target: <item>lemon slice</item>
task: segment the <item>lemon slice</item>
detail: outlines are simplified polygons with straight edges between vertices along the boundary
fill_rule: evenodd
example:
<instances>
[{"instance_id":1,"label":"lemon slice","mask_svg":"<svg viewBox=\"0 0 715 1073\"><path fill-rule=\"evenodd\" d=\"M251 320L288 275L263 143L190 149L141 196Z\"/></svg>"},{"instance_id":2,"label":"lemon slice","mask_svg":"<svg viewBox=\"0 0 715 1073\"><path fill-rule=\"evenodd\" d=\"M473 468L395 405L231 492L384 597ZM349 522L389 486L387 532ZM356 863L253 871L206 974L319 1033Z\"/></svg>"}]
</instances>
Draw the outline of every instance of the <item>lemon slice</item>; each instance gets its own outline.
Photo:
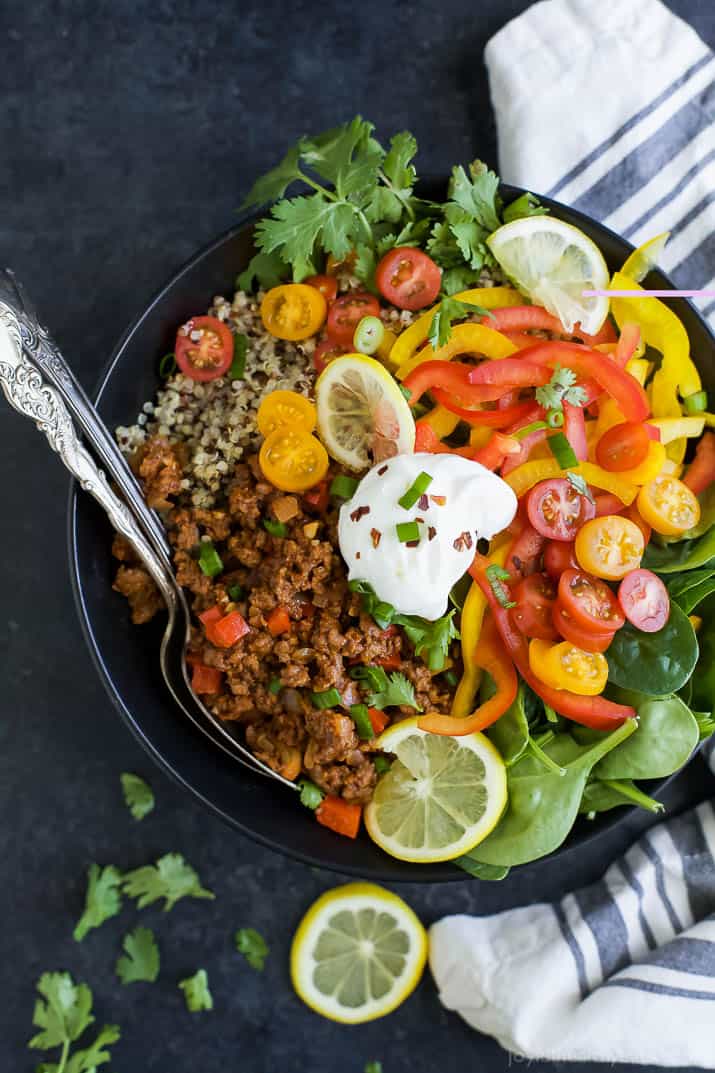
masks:
<instances>
[{"instance_id":1,"label":"lemon slice","mask_svg":"<svg viewBox=\"0 0 715 1073\"><path fill-rule=\"evenodd\" d=\"M328 364L316 383L316 397L318 432L329 454L337 461L353 470L363 470L388 457L414 451L415 424L408 404L391 374L375 359L359 354L349 354L335 359Z\"/></svg>"},{"instance_id":2,"label":"lemon slice","mask_svg":"<svg viewBox=\"0 0 715 1073\"><path fill-rule=\"evenodd\" d=\"M379 749L397 756L391 768L379 781L372 800L365 810L364 819L369 835L387 853L402 860L418 863L445 861L469 852L493 830L501 816L507 801L506 771L499 753L483 734L477 733L456 738L435 735L419 730L417 717L400 722L386 731L377 741Z\"/></svg>"},{"instance_id":3,"label":"lemon slice","mask_svg":"<svg viewBox=\"0 0 715 1073\"><path fill-rule=\"evenodd\" d=\"M312 905L301 922L293 939L290 960L291 977L295 991L306 1004L322 1016L341 1023L357 1024L384 1016L401 1004L417 986L424 969L427 953L427 938L425 930L413 911L396 895L376 885L365 883L352 883L327 892Z\"/></svg>"},{"instance_id":4,"label":"lemon slice","mask_svg":"<svg viewBox=\"0 0 715 1073\"><path fill-rule=\"evenodd\" d=\"M671 232L666 232L658 235L645 242L631 253L625 262L621 270L622 274L637 282L641 282L652 268L656 266L668 240Z\"/></svg>"},{"instance_id":5,"label":"lemon slice","mask_svg":"<svg viewBox=\"0 0 715 1073\"><path fill-rule=\"evenodd\" d=\"M533 302L543 306L561 320L567 332L571 332L577 322L588 334L596 334L605 320L609 310L608 297L583 297L583 290L605 290L609 283L609 272L603 256L595 243L576 227L548 215L515 220L496 230L487 240L487 245L504 271Z\"/></svg>"}]
</instances>

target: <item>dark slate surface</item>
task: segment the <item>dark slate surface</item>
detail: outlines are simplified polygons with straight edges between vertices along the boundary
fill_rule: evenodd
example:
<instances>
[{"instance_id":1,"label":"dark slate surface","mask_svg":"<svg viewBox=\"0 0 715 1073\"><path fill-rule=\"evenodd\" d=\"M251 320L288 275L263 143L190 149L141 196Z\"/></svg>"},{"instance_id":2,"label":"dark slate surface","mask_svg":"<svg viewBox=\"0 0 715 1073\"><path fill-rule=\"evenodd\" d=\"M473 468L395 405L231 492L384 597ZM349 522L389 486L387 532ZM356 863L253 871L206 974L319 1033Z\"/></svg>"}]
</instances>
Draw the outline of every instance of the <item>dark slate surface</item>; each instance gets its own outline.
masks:
<instances>
[{"instance_id":1,"label":"dark slate surface","mask_svg":"<svg viewBox=\"0 0 715 1073\"><path fill-rule=\"evenodd\" d=\"M0 1068L9 1072L35 1066L24 1045L29 1034L34 982L42 970L66 968L94 988L98 1020L120 1023L124 1034L111 1067L116 1073L213 1073L239 1067L251 1073L361 1072L367 1059L381 1059L386 1073L509 1068L509 1056L441 1009L429 978L394 1016L356 1031L323 1021L303 1008L291 991L286 964L290 937L304 907L337 880L268 852L229 831L159 774L118 720L89 663L72 604L65 561L65 474L31 426L1 405L0 450L2 722L0 726L0 907L2 930L0 969ZM16 268L84 382L91 387L117 336L161 281L196 248L231 224L236 206L251 182L306 125L318 131L359 111L375 120L382 135L407 125L420 140L422 171L435 173L476 153L495 163L494 131L481 55L487 37L526 5L519 0L470 4L454 0L393 5L387 30L382 3L332 7L304 2L195 3L58 0L2 4L3 61L0 67L1 258ZM91 860L135 867L169 850L182 851L217 895L216 903L183 902L169 915L149 909L141 919L157 930L164 960L160 983L121 988L112 973L121 937L137 916L131 909L77 945L70 935L82 904L83 872ZM556 863L523 869L501 885L408 886L401 891L426 923L450 912L487 912L558 894L596 877L644 822L635 816L610 837ZM126 769L149 778L158 796L156 813L138 826L121 803L118 775ZM189 1016L175 982L199 966L207 967L217 1007L212 1015ZM232 932L240 925L256 926L273 948L266 972L256 975L232 949ZM667 794L673 810L705 795L709 785L698 761ZM671 5L715 45L715 22L709 0L681 0Z\"/></svg>"}]
</instances>

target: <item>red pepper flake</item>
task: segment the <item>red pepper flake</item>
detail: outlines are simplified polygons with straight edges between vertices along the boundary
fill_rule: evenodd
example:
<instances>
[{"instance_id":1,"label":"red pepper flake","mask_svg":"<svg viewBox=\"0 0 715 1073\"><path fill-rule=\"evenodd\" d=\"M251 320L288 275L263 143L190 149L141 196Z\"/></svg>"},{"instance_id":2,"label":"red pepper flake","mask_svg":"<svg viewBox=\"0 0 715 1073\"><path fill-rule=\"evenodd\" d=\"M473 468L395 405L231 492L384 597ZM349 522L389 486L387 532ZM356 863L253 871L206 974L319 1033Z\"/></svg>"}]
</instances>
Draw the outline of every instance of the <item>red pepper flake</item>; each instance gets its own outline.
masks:
<instances>
[{"instance_id":1,"label":"red pepper flake","mask_svg":"<svg viewBox=\"0 0 715 1073\"><path fill-rule=\"evenodd\" d=\"M381 532L376 529L377 528L372 528L370 533L372 541L373 547L376 548L378 547L381 539Z\"/></svg>"},{"instance_id":2,"label":"red pepper flake","mask_svg":"<svg viewBox=\"0 0 715 1073\"><path fill-rule=\"evenodd\" d=\"M472 534L467 531L463 531L453 542L453 547L458 551L468 550L472 548L473 544Z\"/></svg>"},{"instance_id":3,"label":"red pepper flake","mask_svg":"<svg viewBox=\"0 0 715 1073\"><path fill-rule=\"evenodd\" d=\"M355 557L356 560L359 560L361 556L361 554L358 550L358 552L356 552Z\"/></svg>"},{"instance_id":4,"label":"red pepper flake","mask_svg":"<svg viewBox=\"0 0 715 1073\"><path fill-rule=\"evenodd\" d=\"M360 506L350 514L350 517L353 522L357 522L364 516L370 513L370 506Z\"/></svg>"},{"instance_id":5,"label":"red pepper flake","mask_svg":"<svg viewBox=\"0 0 715 1073\"><path fill-rule=\"evenodd\" d=\"M383 465L377 470L377 474L381 476L385 473L386 473L388 469L388 465Z\"/></svg>"},{"instance_id":6,"label":"red pepper flake","mask_svg":"<svg viewBox=\"0 0 715 1073\"><path fill-rule=\"evenodd\" d=\"M416 517L415 520L417 523L421 523L424 524L424 518L420 517Z\"/></svg>"},{"instance_id":7,"label":"red pepper flake","mask_svg":"<svg viewBox=\"0 0 715 1073\"><path fill-rule=\"evenodd\" d=\"M445 506L447 501L447 497L442 495L430 495L429 498L435 505L440 506Z\"/></svg>"},{"instance_id":8,"label":"red pepper flake","mask_svg":"<svg viewBox=\"0 0 715 1073\"><path fill-rule=\"evenodd\" d=\"M409 548L413 548L418 546L420 542L419 539L417 540L409 541L405 543L405 546Z\"/></svg>"},{"instance_id":9,"label":"red pepper flake","mask_svg":"<svg viewBox=\"0 0 715 1073\"><path fill-rule=\"evenodd\" d=\"M427 494L423 494L419 497L418 504L419 509L423 510L427 510L429 505L429 500Z\"/></svg>"},{"instance_id":10,"label":"red pepper flake","mask_svg":"<svg viewBox=\"0 0 715 1073\"><path fill-rule=\"evenodd\" d=\"M431 541L436 535L436 529L434 526L430 526L429 528L428 526L428 540Z\"/></svg>"}]
</instances>

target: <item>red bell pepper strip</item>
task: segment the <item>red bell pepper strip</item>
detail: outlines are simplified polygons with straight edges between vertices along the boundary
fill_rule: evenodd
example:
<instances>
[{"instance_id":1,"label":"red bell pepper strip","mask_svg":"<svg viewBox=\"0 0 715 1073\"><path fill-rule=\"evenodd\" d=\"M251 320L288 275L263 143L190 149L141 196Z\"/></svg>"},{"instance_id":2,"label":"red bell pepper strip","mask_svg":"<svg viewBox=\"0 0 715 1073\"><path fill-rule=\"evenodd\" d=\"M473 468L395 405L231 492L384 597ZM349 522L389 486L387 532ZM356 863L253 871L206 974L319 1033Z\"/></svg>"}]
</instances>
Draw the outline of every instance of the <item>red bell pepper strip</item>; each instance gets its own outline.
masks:
<instances>
[{"instance_id":1,"label":"red bell pepper strip","mask_svg":"<svg viewBox=\"0 0 715 1073\"><path fill-rule=\"evenodd\" d=\"M516 532L504 562L504 568L510 575L513 580L517 581L533 573L538 569L539 561L547 543L546 538L536 531L527 520L523 520Z\"/></svg>"},{"instance_id":2,"label":"red bell pepper strip","mask_svg":"<svg viewBox=\"0 0 715 1073\"><path fill-rule=\"evenodd\" d=\"M553 367L557 365L570 368L581 377L594 379L600 387L615 399L626 420L641 422L645 420L649 413L649 404L645 391L636 379L619 366L612 358L579 344L557 341L544 343L537 347L531 348L529 352L529 362Z\"/></svg>"},{"instance_id":3,"label":"red bell pepper strip","mask_svg":"<svg viewBox=\"0 0 715 1073\"><path fill-rule=\"evenodd\" d=\"M536 429L519 439L520 449L519 453L514 453L505 458L501 472L501 476L505 477L516 468L529 460L529 456L533 448L539 443L543 442L547 435L548 429Z\"/></svg>"},{"instance_id":4,"label":"red bell pepper strip","mask_svg":"<svg viewBox=\"0 0 715 1073\"><path fill-rule=\"evenodd\" d=\"M449 361L425 361L413 370L404 380L404 386L410 393L408 400L413 407L427 390L434 394L435 388L446 392L460 404L466 407L477 407L486 402L495 401L510 390L511 384L507 382L471 385L469 378L470 372L473 367ZM542 374L540 369L536 375Z\"/></svg>"},{"instance_id":5,"label":"red bell pepper strip","mask_svg":"<svg viewBox=\"0 0 715 1073\"><path fill-rule=\"evenodd\" d=\"M684 484L696 495L705 491L715 479L715 433L707 430L697 445L694 459L690 464L685 475L682 479Z\"/></svg>"},{"instance_id":6,"label":"red bell pepper strip","mask_svg":"<svg viewBox=\"0 0 715 1073\"><path fill-rule=\"evenodd\" d=\"M623 323L620 336L613 355L614 360L623 368L632 357L640 342L641 334L640 326L636 323Z\"/></svg>"},{"instance_id":7,"label":"red bell pepper strip","mask_svg":"<svg viewBox=\"0 0 715 1073\"><path fill-rule=\"evenodd\" d=\"M506 429L507 434L514 435L520 431L528 425L545 419L546 410L540 404L532 400L530 404L530 409L525 412L523 416L514 422L511 426Z\"/></svg>"},{"instance_id":8,"label":"red bell pepper strip","mask_svg":"<svg viewBox=\"0 0 715 1073\"><path fill-rule=\"evenodd\" d=\"M543 341L541 337L529 334L525 332L510 331L506 331L501 333L506 336L513 345L519 350L523 350L530 346L534 345Z\"/></svg>"},{"instance_id":9,"label":"red bell pepper strip","mask_svg":"<svg viewBox=\"0 0 715 1073\"><path fill-rule=\"evenodd\" d=\"M595 516L599 517L607 515L612 515L621 513L625 508L623 502L615 495L611 493L601 493L594 495L594 499L596 512Z\"/></svg>"},{"instance_id":10,"label":"red bell pepper strip","mask_svg":"<svg viewBox=\"0 0 715 1073\"><path fill-rule=\"evenodd\" d=\"M636 711L630 706L617 704L601 696L581 696L566 690L555 689L544 684L531 671L528 658L528 641L513 624L507 610L501 607L495 596L485 572L489 561L477 555L469 572L480 587L491 609L502 640L520 675L537 695L559 714L573 721L597 730L611 730L623 724L627 718L636 718Z\"/></svg>"},{"instance_id":11,"label":"red bell pepper strip","mask_svg":"<svg viewBox=\"0 0 715 1073\"><path fill-rule=\"evenodd\" d=\"M520 358L509 357L498 360L491 360L485 361L469 370L468 379L470 384L508 385L514 387L532 387L539 386L549 383L549 377L544 366L532 365L526 357Z\"/></svg>"},{"instance_id":12,"label":"red bell pepper strip","mask_svg":"<svg viewBox=\"0 0 715 1073\"><path fill-rule=\"evenodd\" d=\"M474 449L470 457L474 460L490 470L495 471L510 457L514 455L520 456L522 446L519 440L494 431L487 442L483 447Z\"/></svg>"},{"instance_id":13,"label":"red bell pepper strip","mask_svg":"<svg viewBox=\"0 0 715 1073\"><path fill-rule=\"evenodd\" d=\"M278 606L271 611L266 619L266 624L269 631L273 636L276 636L291 631L291 620L286 607Z\"/></svg>"},{"instance_id":14,"label":"red bell pepper strip","mask_svg":"<svg viewBox=\"0 0 715 1073\"><path fill-rule=\"evenodd\" d=\"M193 690L196 694L214 694L220 692L222 681L222 671L216 668L208 666L200 662L193 662L193 668L191 685Z\"/></svg>"},{"instance_id":15,"label":"red bell pepper strip","mask_svg":"<svg viewBox=\"0 0 715 1073\"><path fill-rule=\"evenodd\" d=\"M414 452L437 453L444 453L448 451L448 448L442 444L430 423L426 420L420 419L415 423L415 439Z\"/></svg>"},{"instance_id":16,"label":"red bell pepper strip","mask_svg":"<svg viewBox=\"0 0 715 1073\"><path fill-rule=\"evenodd\" d=\"M361 806L357 804L351 804L340 798L327 795L315 811L316 819L320 824L341 835L354 839L358 834L362 812Z\"/></svg>"},{"instance_id":17,"label":"red bell pepper strip","mask_svg":"<svg viewBox=\"0 0 715 1073\"><path fill-rule=\"evenodd\" d=\"M492 310L493 316L483 318L482 322L495 330L505 333L512 332L523 332L529 330L543 330L562 335L570 335L579 339L591 346L603 343L616 342L616 332L608 319L596 335L590 335L582 331L577 323L571 334L567 332L560 320L541 307L535 306L512 306Z\"/></svg>"},{"instance_id":18,"label":"red bell pepper strip","mask_svg":"<svg viewBox=\"0 0 715 1073\"><path fill-rule=\"evenodd\" d=\"M432 394L436 401L471 425L482 425L499 429L506 428L517 422L522 422L526 414L532 412L534 407L533 402L525 402L504 409L478 410L465 409L456 404L451 396L440 388L433 388Z\"/></svg>"},{"instance_id":19,"label":"red bell pepper strip","mask_svg":"<svg viewBox=\"0 0 715 1073\"><path fill-rule=\"evenodd\" d=\"M563 431L578 459L582 462L588 458L588 449L584 413L582 407L563 401L564 425Z\"/></svg>"}]
</instances>

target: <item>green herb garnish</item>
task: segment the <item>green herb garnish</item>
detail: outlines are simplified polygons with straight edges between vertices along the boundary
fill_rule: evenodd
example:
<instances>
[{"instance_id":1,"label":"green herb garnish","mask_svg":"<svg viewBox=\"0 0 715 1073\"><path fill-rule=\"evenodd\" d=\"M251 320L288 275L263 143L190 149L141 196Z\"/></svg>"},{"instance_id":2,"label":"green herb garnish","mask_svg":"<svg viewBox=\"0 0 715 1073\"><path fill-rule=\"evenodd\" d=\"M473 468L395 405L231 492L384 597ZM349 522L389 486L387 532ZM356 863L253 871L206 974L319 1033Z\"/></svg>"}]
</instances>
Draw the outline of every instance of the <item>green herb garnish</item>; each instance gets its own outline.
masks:
<instances>
[{"instance_id":1,"label":"green herb garnish","mask_svg":"<svg viewBox=\"0 0 715 1073\"><path fill-rule=\"evenodd\" d=\"M561 469L567 469L568 467L577 466L579 461L569 441L563 432L557 432L547 437L547 444L552 454L558 463Z\"/></svg>"},{"instance_id":2,"label":"green herb garnish","mask_svg":"<svg viewBox=\"0 0 715 1073\"><path fill-rule=\"evenodd\" d=\"M408 706L421 711L417 704L413 685L404 675L398 672L387 673L382 667L370 665L354 667L350 670L351 677L358 681L364 682L367 688L371 690L367 698L368 706L382 710L392 706Z\"/></svg>"},{"instance_id":3,"label":"green herb garnish","mask_svg":"<svg viewBox=\"0 0 715 1073\"><path fill-rule=\"evenodd\" d=\"M122 875L116 867L110 865L102 868L94 862L89 868L84 910L74 930L73 934L75 941L81 941L91 929L97 928L108 919L118 914L121 908L121 891Z\"/></svg>"},{"instance_id":4,"label":"green herb garnish","mask_svg":"<svg viewBox=\"0 0 715 1073\"><path fill-rule=\"evenodd\" d=\"M335 687L321 692L311 692L310 696L311 702L316 709L321 710L342 706L342 697Z\"/></svg>"},{"instance_id":5,"label":"green herb garnish","mask_svg":"<svg viewBox=\"0 0 715 1073\"><path fill-rule=\"evenodd\" d=\"M133 931L126 934L122 944L125 954L120 957L116 964L116 972L123 984L127 984L141 981L154 982L158 977L160 965L160 957L153 930L138 925Z\"/></svg>"},{"instance_id":6,"label":"green herb garnish","mask_svg":"<svg viewBox=\"0 0 715 1073\"><path fill-rule=\"evenodd\" d=\"M350 713L355 725L358 737L362 740L372 740L375 735L369 715L367 706L363 704L355 704L350 706Z\"/></svg>"},{"instance_id":7,"label":"green herb garnish","mask_svg":"<svg viewBox=\"0 0 715 1073\"><path fill-rule=\"evenodd\" d=\"M493 593L500 606L506 609L516 606L515 602L510 599L510 593L504 583L510 581L510 574L502 567L492 562L486 569L486 575L491 587Z\"/></svg>"},{"instance_id":8,"label":"green herb garnish","mask_svg":"<svg viewBox=\"0 0 715 1073\"><path fill-rule=\"evenodd\" d=\"M432 476L422 470L412 484L398 501L399 505L406 509L411 509L417 502L431 484L433 480Z\"/></svg>"},{"instance_id":9,"label":"green herb garnish","mask_svg":"<svg viewBox=\"0 0 715 1073\"><path fill-rule=\"evenodd\" d=\"M242 333L236 333L234 336L234 351L232 363L227 373L228 379L232 381L244 379L245 373L246 358L248 345L248 337Z\"/></svg>"},{"instance_id":10,"label":"green herb garnish","mask_svg":"<svg viewBox=\"0 0 715 1073\"><path fill-rule=\"evenodd\" d=\"M596 503L585 479L582 475L569 472L566 474L566 478L571 485L578 493L580 495L589 500L592 503Z\"/></svg>"},{"instance_id":11,"label":"green herb garnish","mask_svg":"<svg viewBox=\"0 0 715 1073\"><path fill-rule=\"evenodd\" d=\"M314 811L321 803L325 795L322 790L310 780L306 778L302 778L297 782L300 789L300 801L302 805Z\"/></svg>"},{"instance_id":12,"label":"green herb garnish","mask_svg":"<svg viewBox=\"0 0 715 1073\"><path fill-rule=\"evenodd\" d=\"M483 317L489 317L496 320L493 312L477 304L466 302L447 296L442 299L431 321L428 336L428 341L434 349L446 345L451 336L452 320L460 319L471 313L476 313Z\"/></svg>"},{"instance_id":13,"label":"green herb garnish","mask_svg":"<svg viewBox=\"0 0 715 1073\"><path fill-rule=\"evenodd\" d=\"M208 577L215 577L223 571L223 562L211 541L201 541L198 562L201 571Z\"/></svg>"},{"instance_id":14,"label":"green herb garnish","mask_svg":"<svg viewBox=\"0 0 715 1073\"><path fill-rule=\"evenodd\" d=\"M83 1050L72 1052L72 1046L95 1020L92 1011L92 992L85 983L75 984L70 974L65 972L45 972L37 983L37 989L41 997L36 1000L33 1015L33 1025L41 1030L29 1040L29 1048L47 1051L56 1048L62 1048L57 1063L42 1063L39 1069L47 1073L93 1073L98 1067L111 1061L112 1057L106 1048L120 1039L120 1031L117 1025L104 1025L92 1043Z\"/></svg>"},{"instance_id":15,"label":"green herb garnish","mask_svg":"<svg viewBox=\"0 0 715 1073\"><path fill-rule=\"evenodd\" d=\"M258 931L252 928L239 928L235 935L236 950L243 955L250 966L258 971L262 971L269 952L269 948L262 936Z\"/></svg>"},{"instance_id":16,"label":"green herb garnish","mask_svg":"<svg viewBox=\"0 0 715 1073\"><path fill-rule=\"evenodd\" d=\"M419 526L417 522L412 521L398 524L395 527L398 540L403 543L409 543L419 541L420 535Z\"/></svg>"},{"instance_id":17,"label":"green herb garnish","mask_svg":"<svg viewBox=\"0 0 715 1073\"><path fill-rule=\"evenodd\" d=\"M359 482L357 479L344 475L338 475L332 481L329 490L330 495L346 500L351 499L357 489Z\"/></svg>"},{"instance_id":18,"label":"green herb garnish","mask_svg":"<svg viewBox=\"0 0 715 1073\"><path fill-rule=\"evenodd\" d=\"M459 633L454 624L454 610L432 622L417 616L398 614L393 606L380 600L366 581L357 579L349 583L350 591L361 593L363 610L370 615L382 630L393 624L401 626L414 646L416 655L421 656L431 671L439 671L443 669L447 658L451 641L459 638Z\"/></svg>"},{"instance_id":19,"label":"green herb garnish","mask_svg":"<svg viewBox=\"0 0 715 1073\"><path fill-rule=\"evenodd\" d=\"M277 538L285 538L288 532L286 524L269 518L264 518L261 522L268 533Z\"/></svg>"},{"instance_id":20,"label":"green herb garnish","mask_svg":"<svg viewBox=\"0 0 715 1073\"><path fill-rule=\"evenodd\" d=\"M146 782L136 775L131 773L122 773L120 778L126 804L135 820L140 821L153 810L155 803L153 792Z\"/></svg>"},{"instance_id":21,"label":"green herb garnish","mask_svg":"<svg viewBox=\"0 0 715 1073\"><path fill-rule=\"evenodd\" d=\"M384 774L391 769L391 762L387 757L380 755L373 756L373 764L378 775Z\"/></svg>"},{"instance_id":22,"label":"green herb garnish","mask_svg":"<svg viewBox=\"0 0 715 1073\"><path fill-rule=\"evenodd\" d=\"M227 591L229 596L232 601L237 601L241 600L244 594L243 587L239 584L233 584Z\"/></svg>"},{"instance_id":23,"label":"green herb garnish","mask_svg":"<svg viewBox=\"0 0 715 1073\"><path fill-rule=\"evenodd\" d=\"M531 423L523 428L511 434L516 438L522 440L533 432L548 428L547 422L543 421L536 421Z\"/></svg>"},{"instance_id":24,"label":"green herb garnish","mask_svg":"<svg viewBox=\"0 0 715 1073\"><path fill-rule=\"evenodd\" d=\"M180 854L167 854L158 860L155 865L141 867L124 875L122 879L122 889L125 894L138 900L137 904L140 909L152 904L163 897L165 901L164 910L168 911L182 898L187 896L204 899L213 899L215 895L201 886L198 875Z\"/></svg>"},{"instance_id":25,"label":"green herb garnish","mask_svg":"<svg viewBox=\"0 0 715 1073\"><path fill-rule=\"evenodd\" d=\"M269 682L268 687L269 692L274 695L278 695L282 688L282 683L280 678L276 677L272 677Z\"/></svg>"},{"instance_id":26,"label":"green herb garnish","mask_svg":"<svg viewBox=\"0 0 715 1073\"><path fill-rule=\"evenodd\" d=\"M451 688L455 688L458 684L459 680L457 674L453 670L449 669L444 674L444 678L447 685Z\"/></svg>"},{"instance_id":27,"label":"green herb garnish","mask_svg":"<svg viewBox=\"0 0 715 1073\"><path fill-rule=\"evenodd\" d=\"M561 410L564 401L576 406L583 406L586 402L588 397L585 389L577 385L577 374L569 368L556 365L548 384L537 387L535 391L535 399L547 410Z\"/></svg>"},{"instance_id":28,"label":"green herb garnish","mask_svg":"<svg viewBox=\"0 0 715 1073\"><path fill-rule=\"evenodd\" d=\"M178 985L184 994L187 1009L193 1013L213 1010L213 1001L208 984L208 977L205 969L199 969L193 976L180 981Z\"/></svg>"},{"instance_id":29,"label":"green herb garnish","mask_svg":"<svg viewBox=\"0 0 715 1073\"><path fill-rule=\"evenodd\" d=\"M548 412L547 417L546 424L548 428L555 429L562 428L565 422L565 417L562 409L553 409Z\"/></svg>"}]
</instances>

